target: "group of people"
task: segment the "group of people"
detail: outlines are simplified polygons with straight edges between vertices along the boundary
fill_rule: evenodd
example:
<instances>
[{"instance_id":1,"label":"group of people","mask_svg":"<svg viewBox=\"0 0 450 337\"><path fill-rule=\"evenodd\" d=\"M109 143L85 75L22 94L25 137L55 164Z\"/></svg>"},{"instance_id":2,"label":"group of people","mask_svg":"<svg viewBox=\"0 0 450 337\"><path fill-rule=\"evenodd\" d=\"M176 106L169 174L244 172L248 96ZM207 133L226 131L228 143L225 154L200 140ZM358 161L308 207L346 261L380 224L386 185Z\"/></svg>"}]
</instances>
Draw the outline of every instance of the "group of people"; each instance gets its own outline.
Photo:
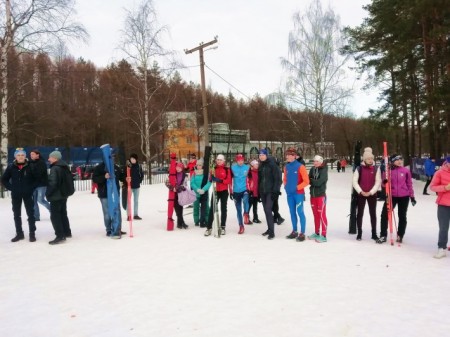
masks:
<instances>
[{"instance_id":1,"label":"group of people","mask_svg":"<svg viewBox=\"0 0 450 337\"><path fill-rule=\"evenodd\" d=\"M28 217L29 237L29 242L36 242L36 221L40 221L40 216L38 202L48 209L50 213L50 219L55 232L56 237L49 244L54 245L64 241L72 236L69 220L67 214L67 199L70 193L66 188L67 176L71 175L69 167L66 162L62 160L62 154L58 151L54 151L50 153L48 160L50 167L50 173L47 172L47 166L38 149L32 150L30 154L30 161L26 156L26 151L22 148L16 148L14 155L14 162L8 166L2 176L1 181L7 190L11 191L11 199L16 233L15 237L10 240L14 243L24 239L25 237L22 225L22 205L23 203Z\"/></svg>"},{"instance_id":2,"label":"group of people","mask_svg":"<svg viewBox=\"0 0 450 337\"><path fill-rule=\"evenodd\" d=\"M258 159L246 164L244 155L238 154L230 168L226 164L224 155L220 154L216 157L214 166L205 175L203 159L192 156L186 168L181 161L176 164L177 175L176 184L175 210L177 217L177 228L188 229L183 217L183 206L179 204L177 194L187 187L186 169L190 175L190 186L196 196L193 208L194 225L206 228L204 236L211 236L214 215L212 206L220 208L219 226L222 235L226 234L228 197L234 201L239 229L237 234L244 234L246 225L261 223L258 213L258 203L262 204L268 230L261 234L270 240L275 238L275 224L282 224L284 220L279 213L278 201L283 186L290 212L292 231L286 238L303 242L306 238L322 243L327 241L326 190L328 178L328 170L323 158L316 154L312 166L308 173L304 162L294 148L288 148L285 153L285 164L282 172L275 158L268 155L267 148L259 149ZM29 241L36 242L36 221L40 220L39 204L48 209L56 237L48 243L52 245L63 242L72 236L67 210L67 199L70 195L65 187L69 168L59 151L51 152L48 159L50 170L48 174L47 165L38 150L31 150L29 160L24 149L19 148L15 150L13 163L8 166L1 178L2 184L10 191L16 234L10 241L15 242L25 239L21 215L23 202L28 217ZM416 202L410 170L404 167L402 155L393 154L389 159L389 170L382 170L375 163L372 148L364 148L361 165L353 172L353 187L357 194L357 240L362 240L362 224L365 206L367 202L371 221L371 238L378 244L386 243L388 236L388 201L392 202L391 209L397 208L398 222L396 241L402 243L406 232L408 205L416 206ZM424 164L428 180L422 193L426 195L428 186L437 196L439 229L438 250L434 258L446 257L450 216L450 157L446 157L440 170L435 172L435 162L432 157ZM138 213L139 201L139 191L143 178L143 173L136 154L131 154L127 162L130 172L129 178L116 163L114 167L117 189L120 190L120 181L126 189L130 183L135 207L129 212L134 220L142 220ZM126 233L121 230L121 218L119 228L114 228L108 211L107 190L107 180L111 178L104 162L95 167L92 179L97 186L97 192L102 208L106 236L116 239ZM391 200L385 200L381 214L379 236L377 232L377 193L386 182L390 184ZM305 189L310 186L310 202L314 218L314 232L306 237L306 219L304 211ZM213 185L217 205L209 205L209 191ZM133 207L124 201L124 210Z\"/></svg>"},{"instance_id":3,"label":"group of people","mask_svg":"<svg viewBox=\"0 0 450 337\"><path fill-rule=\"evenodd\" d=\"M216 205L211 205L220 209L220 216L219 223L221 234L225 236L228 212L227 208L228 198L234 201L239 229L237 234L244 234L246 225L261 223L258 213L258 203L262 204L268 230L261 234L271 240L275 238L275 223L280 224L285 221L279 213L278 201L281 194L281 187L284 187L290 212L292 227L292 232L286 237L302 242L306 237L306 220L304 211L305 189L310 184L311 204L314 216L315 232L307 238L320 242L326 242L327 225L326 210L326 186L328 178L327 168L322 157L318 155L314 157L314 165L308 173L302 159L293 148L288 149L285 153L287 163L284 168L284 175L275 159L268 155L268 150L264 148L259 151L258 160L253 160L246 164L244 154L237 154L234 163L228 168L223 154L216 155L215 164L209 172L209 177L205 178L203 158L196 160L195 156L191 157L187 166L191 179L190 187L196 194L197 198L194 204L193 216L195 225L206 228L204 236L211 236L214 216L208 197L210 188L214 186ZM167 182L168 187L179 193L186 189L186 181L180 177L177 181L177 186L172 186ZM176 212L178 219L177 228L187 228L183 218L182 207ZM182 162L177 162L177 172L182 175L184 166ZM179 206L175 196L175 210ZM252 212L253 218L249 218Z\"/></svg>"}]
</instances>

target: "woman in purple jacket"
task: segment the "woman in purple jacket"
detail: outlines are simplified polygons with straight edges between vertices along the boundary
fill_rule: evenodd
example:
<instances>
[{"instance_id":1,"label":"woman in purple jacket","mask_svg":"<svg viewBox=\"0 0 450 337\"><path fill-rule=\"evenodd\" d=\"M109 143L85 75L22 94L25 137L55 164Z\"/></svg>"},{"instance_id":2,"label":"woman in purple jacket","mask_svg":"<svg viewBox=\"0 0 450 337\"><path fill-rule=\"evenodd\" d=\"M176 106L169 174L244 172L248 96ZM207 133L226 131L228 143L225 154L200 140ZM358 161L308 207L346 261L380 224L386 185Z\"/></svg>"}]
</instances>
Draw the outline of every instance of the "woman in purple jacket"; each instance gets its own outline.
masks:
<instances>
[{"instance_id":1,"label":"woman in purple jacket","mask_svg":"<svg viewBox=\"0 0 450 337\"><path fill-rule=\"evenodd\" d=\"M397 231L397 242L401 243L405 233L407 222L407 211L410 199L412 206L415 206L416 202L412 185L411 173L409 169L403 167L403 157L395 154L390 157L391 168L390 166L392 205L393 210L397 204L398 206L398 217L399 219ZM387 230L388 224L387 209L387 205L385 201L381 215L381 226L380 239L376 242L382 244L387 241Z\"/></svg>"}]
</instances>

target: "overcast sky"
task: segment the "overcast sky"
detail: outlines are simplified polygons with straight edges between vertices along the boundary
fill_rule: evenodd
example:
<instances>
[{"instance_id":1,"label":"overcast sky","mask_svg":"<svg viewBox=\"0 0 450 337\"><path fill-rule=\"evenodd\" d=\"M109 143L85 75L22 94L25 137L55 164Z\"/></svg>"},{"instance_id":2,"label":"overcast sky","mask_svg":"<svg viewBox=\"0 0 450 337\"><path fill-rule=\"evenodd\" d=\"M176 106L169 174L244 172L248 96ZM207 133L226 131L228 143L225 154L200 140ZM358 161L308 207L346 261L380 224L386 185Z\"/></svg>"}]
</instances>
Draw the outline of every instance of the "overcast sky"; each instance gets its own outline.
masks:
<instances>
[{"instance_id":1,"label":"overcast sky","mask_svg":"<svg viewBox=\"0 0 450 337\"><path fill-rule=\"evenodd\" d=\"M282 76L281 57L287 57L288 47L288 35L293 26L292 15L298 11L304 11L310 0L154 0L159 22L169 27L170 35L165 42L165 48L177 51L179 58L185 66L195 66L179 72L186 81L200 82L199 58L198 52L186 55L182 50L194 48L202 42L208 42L217 35L219 42L216 49L206 50L205 55L205 64L224 79L222 79L206 68L206 83L215 91L226 94L231 91L235 97L251 97L258 93L261 97L278 90ZM124 8L134 9L139 1L131 0L77 0L77 8L79 20L86 28L91 37L88 45L69 45L72 55L90 60L99 67L103 67L124 57L117 49L121 36L120 31L123 27L124 17ZM366 14L361 6L368 4L371 0L335 0L329 2L335 13L340 16L342 25L356 26L361 23ZM362 83L356 81L354 98L351 104L351 112L361 116L369 107L376 108L375 93L367 94L360 90ZM349 73L349 86L354 83L356 75ZM323 7L327 6L328 2L322 1Z\"/></svg>"}]
</instances>

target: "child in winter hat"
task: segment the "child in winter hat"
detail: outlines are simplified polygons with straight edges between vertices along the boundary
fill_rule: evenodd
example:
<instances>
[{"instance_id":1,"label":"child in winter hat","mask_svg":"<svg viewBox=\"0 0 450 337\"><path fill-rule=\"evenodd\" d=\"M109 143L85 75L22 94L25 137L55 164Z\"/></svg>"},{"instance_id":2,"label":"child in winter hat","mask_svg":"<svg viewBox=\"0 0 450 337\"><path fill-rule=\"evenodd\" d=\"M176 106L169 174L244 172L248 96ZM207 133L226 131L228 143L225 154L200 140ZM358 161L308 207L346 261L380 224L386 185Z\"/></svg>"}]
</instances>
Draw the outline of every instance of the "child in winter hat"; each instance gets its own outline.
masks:
<instances>
[{"instance_id":1,"label":"child in winter hat","mask_svg":"<svg viewBox=\"0 0 450 337\"><path fill-rule=\"evenodd\" d=\"M374 154L373 156L372 148L368 147L367 146L364 150L363 157L363 161L366 161L368 159L374 159Z\"/></svg>"},{"instance_id":2,"label":"child in winter hat","mask_svg":"<svg viewBox=\"0 0 450 337\"><path fill-rule=\"evenodd\" d=\"M219 154L216 159L219 160L223 160L224 162L225 158L223 154Z\"/></svg>"},{"instance_id":3,"label":"child in winter hat","mask_svg":"<svg viewBox=\"0 0 450 337\"><path fill-rule=\"evenodd\" d=\"M204 164L204 160L205 159L202 158L198 159L196 165L199 166L203 166Z\"/></svg>"},{"instance_id":4,"label":"child in winter hat","mask_svg":"<svg viewBox=\"0 0 450 337\"><path fill-rule=\"evenodd\" d=\"M250 164L253 168L255 166L260 164L259 163L257 160L252 160Z\"/></svg>"},{"instance_id":5,"label":"child in winter hat","mask_svg":"<svg viewBox=\"0 0 450 337\"><path fill-rule=\"evenodd\" d=\"M322 164L324 160L322 156L318 155L316 155L313 159L313 161L316 161L320 163L321 164Z\"/></svg>"}]
</instances>

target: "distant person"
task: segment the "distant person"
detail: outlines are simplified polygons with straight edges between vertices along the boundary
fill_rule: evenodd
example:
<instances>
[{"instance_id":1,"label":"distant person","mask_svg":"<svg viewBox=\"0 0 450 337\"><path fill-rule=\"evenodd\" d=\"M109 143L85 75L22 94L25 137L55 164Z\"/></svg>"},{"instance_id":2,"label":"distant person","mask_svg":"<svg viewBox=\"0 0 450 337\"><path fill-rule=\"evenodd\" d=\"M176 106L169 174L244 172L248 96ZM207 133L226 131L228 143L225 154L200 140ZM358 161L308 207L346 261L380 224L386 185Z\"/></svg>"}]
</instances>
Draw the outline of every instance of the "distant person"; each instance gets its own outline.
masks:
<instances>
[{"instance_id":1,"label":"distant person","mask_svg":"<svg viewBox=\"0 0 450 337\"><path fill-rule=\"evenodd\" d=\"M220 201L220 219L221 235L226 235L227 204L229 195L229 191L231 182L231 172L230 168L226 166L225 158L223 154L218 154L216 160L216 164L211 172L211 178L212 182L216 184L216 206L217 208ZM212 226L214 219L214 211L211 207L209 214L207 225L207 229L203 235L207 236L211 235L212 231Z\"/></svg>"},{"instance_id":2,"label":"distant person","mask_svg":"<svg viewBox=\"0 0 450 337\"><path fill-rule=\"evenodd\" d=\"M118 228L112 228L112 220L109 214L108 207L108 201L107 180L111 178L110 174L107 171L105 162L102 162L94 168L93 177L92 179L98 186L97 194L101 203L103 216L104 224L106 231L106 236L110 237L113 239L120 239L122 234L127 234L121 230L121 226L122 222L120 209L118 213L119 219L119 224ZM120 181L124 182L125 178L124 174L120 167L116 163L114 166L115 182L117 186L118 193L120 193ZM111 149L111 156L113 160L115 160L116 154L115 150Z\"/></svg>"},{"instance_id":3,"label":"distant person","mask_svg":"<svg viewBox=\"0 0 450 337\"><path fill-rule=\"evenodd\" d=\"M194 174L191 178L191 187L193 191L195 191L197 199L194 203L193 214L194 222L195 226L200 226L201 228L205 228L209 213L209 196L208 192L211 185L209 177L205 177L204 172L204 160L205 159L201 158L197 160L196 170L195 168Z\"/></svg>"},{"instance_id":4,"label":"distant person","mask_svg":"<svg viewBox=\"0 0 450 337\"><path fill-rule=\"evenodd\" d=\"M250 170L248 174L247 181L247 188L249 192L249 214L253 208L253 216L252 223L262 223L259 219L258 212L258 202L261 202L258 189L258 174L259 164L258 160L252 160L250 164Z\"/></svg>"},{"instance_id":5,"label":"distant person","mask_svg":"<svg viewBox=\"0 0 450 337\"><path fill-rule=\"evenodd\" d=\"M264 148L259 150L260 167L258 173L259 195L260 195L267 223L267 230L261 235L266 236L270 240L274 239L275 235L274 230L274 217L272 213L274 200L279 198L280 192L280 188L282 183L281 178L281 173L280 169L277 165L274 158L268 156L268 150Z\"/></svg>"},{"instance_id":6,"label":"distant person","mask_svg":"<svg viewBox=\"0 0 450 337\"><path fill-rule=\"evenodd\" d=\"M40 212L38 204L39 203L42 205L50 212L50 206L49 202L45 199L45 195L47 187L48 181L48 177L47 166L44 160L41 156L40 151L35 149L30 152L30 159L31 157L30 165L33 171L36 178L36 184L37 186L33 192L34 208L35 221L40 221Z\"/></svg>"},{"instance_id":7,"label":"distant person","mask_svg":"<svg viewBox=\"0 0 450 337\"><path fill-rule=\"evenodd\" d=\"M130 165L131 183L131 189L133 197L133 219L138 220L143 220L139 215L139 201L140 187L144 177L143 171L141 166L138 162L138 154L132 153L129 158L128 165ZM126 185L128 186L129 182L126 178ZM127 205L127 209L132 206L131 205Z\"/></svg>"},{"instance_id":8,"label":"distant person","mask_svg":"<svg viewBox=\"0 0 450 337\"><path fill-rule=\"evenodd\" d=\"M427 158L424 164L425 172L425 174L427 178L427 180L423 190L423 195L429 195L429 193L427 193L427 189L429 186L432 180L435 173L436 168L436 164L435 159L436 158L431 157Z\"/></svg>"},{"instance_id":9,"label":"distant person","mask_svg":"<svg viewBox=\"0 0 450 337\"><path fill-rule=\"evenodd\" d=\"M243 234L245 230L244 224L248 225L250 224L249 215L249 194L247 188L247 177L250 169L249 165L244 163L245 157L241 154L237 154L235 158L236 162L231 165L232 180L230 192L230 197L234 202L236 208L238 224L239 224L239 230L238 234Z\"/></svg>"},{"instance_id":10,"label":"distant person","mask_svg":"<svg viewBox=\"0 0 450 337\"><path fill-rule=\"evenodd\" d=\"M286 150L285 154L287 163L284 168L283 182L287 197L287 202L289 207L293 231L285 238L290 239L295 239L301 242L305 240L306 220L304 209L305 192L304 189L311 183L305 166L296 160L296 153L295 149L291 148ZM300 231L298 231L298 217L300 221Z\"/></svg>"},{"instance_id":11,"label":"distant person","mask_svg":"<svg viewBox=\"0 0 450 337\"><path fill-rule=\"evenodd\" d=\"M326 213L326 207L327 201L326 190L328 178L328 169L323 159L320 155L316 155L313 160L313 165L309 172L311 202L311 206L314 217L315 230L313 234L308 237L311 241L312 239L319 243L327 242L327 227L328 225Z\"/></svg>"},{"instance_id":12,"label":"distant person","mask_svg":"<svg viewBox=\"0 0 450 337\"><path fill-rule=\"evenodd\" d=\"M445 160L440 169L435 173L430 185L430 189L437 194L437 214L439 225L438 250L434 257L434 258L439 259L445 257L448 243L448 234L450 222L450 155Z\"/></svg>"},{"instance_id":13,"label":"distant person","mask_svg":"<svg viewBox=\"0 0 450 337\"><path fill-rule=\"evenodd\" d=\"M29 234L29 242L35 242L36 240L35 232L36 230L34 214L34 208L33 193L36 186L36 179L26 157L26 151L22 148L17 148L14 153L14 162L8 166L2 176L1 180L4 187L11 192L11 200L16 232L16 236L10 242L16 242L25 238L22 226L22 219L21 215L22 209L22 201L24 204L28 218Z\"/></svg>"},{"instance_id":14,"label":"distant person","mask_svg":"<svg viewBox=\"0 0 450 337\"><path fill-rule=\"evenodd\" d=\"M407 223L407 212L410 199L412 206L416 206L416 201L412 184L411 171L403 166L403 157L399 155L395 154L390 157L390 162L391 166L390 171L390 179L392 206L391 208L393 211L398 204L398 217L399 219L397 231L397 242L402 243L405 234ZM381 225L380 237L377 241L377 243L383 243L387 241L388 216L387 211L387 203L385 202L382 209L380 221Z\"/></svg>"},{"instance_id":15,"label":"distant person","mask_svg":"<svg viewBox=\"0 0 450 337\"><path fill-rule=\"evenodd\" d=\"M342 172L344 173L347 165L347 162L345 158L343 158L340 160L340 164Z\"/></svg>"},{"instance_id":16,"label":"distant person","mask_svg":"<svg viewBox=\"0 0 450 337\"><path fill-rule=\"evenodd\" d=\"M171 185L169 180L166 181L166 186L170 189L172 189L174 193L175 191L174 207L177 218L177 229L188 229L188 225L184 221L183 214L183 210L184 210L183 206L179 204L178 199L178 194L181 192L186 190L186 181L185 183L186 176L184 164L181 162L176 162L176 181L175 185Z\"/></svg>"},{"instance_id":17,"label":"distant person","mask_svg":"<svg viewBox=\"0 0 450 337\"><path fill-rule=\"evenodd\" d=\"M72 178L69 167L62 159L61 153L58 151L54 151L50 153L48 160L50 164L50 174L48 180L48 187L46 193L46 198L50 201L51 215L51 221L56 235L55 239L49 242L50 245L54 245L62 243L68 238L72 237L72 234L67 213L67 202L68 196L65 192L66 181L65 180L67 176L63 171L67 171L71 180Z\"/></svg>"},{"instance_id":18,"label":"distant person","mask_svg":"<svg viewBox=\"0 0 450 337\"><path fill-rule=\"evenodd\" d=\"M377 218L376 213L377 199L376 195L381 183L381 174L379 168L374 165L374 156L370 147L364 149L363 160L360 166L354 171L353 178L353 187L358 194L357 199L357 235L356 240L362 240L362 225L365 205L368 204L371 222L371 230L372 234L371 238L376 241L379 239L377 235Z\"/></svg>"},{"instance_id":19,"label":"distant person","mask_svg":"<svg viewBox=\"0 0 450 337\"><path fill-rule=\"evenodd\" d=\"M336 167L339 174L341 170L341 164L340 160L337 160Z\"/></svg>"}]
</instances>

